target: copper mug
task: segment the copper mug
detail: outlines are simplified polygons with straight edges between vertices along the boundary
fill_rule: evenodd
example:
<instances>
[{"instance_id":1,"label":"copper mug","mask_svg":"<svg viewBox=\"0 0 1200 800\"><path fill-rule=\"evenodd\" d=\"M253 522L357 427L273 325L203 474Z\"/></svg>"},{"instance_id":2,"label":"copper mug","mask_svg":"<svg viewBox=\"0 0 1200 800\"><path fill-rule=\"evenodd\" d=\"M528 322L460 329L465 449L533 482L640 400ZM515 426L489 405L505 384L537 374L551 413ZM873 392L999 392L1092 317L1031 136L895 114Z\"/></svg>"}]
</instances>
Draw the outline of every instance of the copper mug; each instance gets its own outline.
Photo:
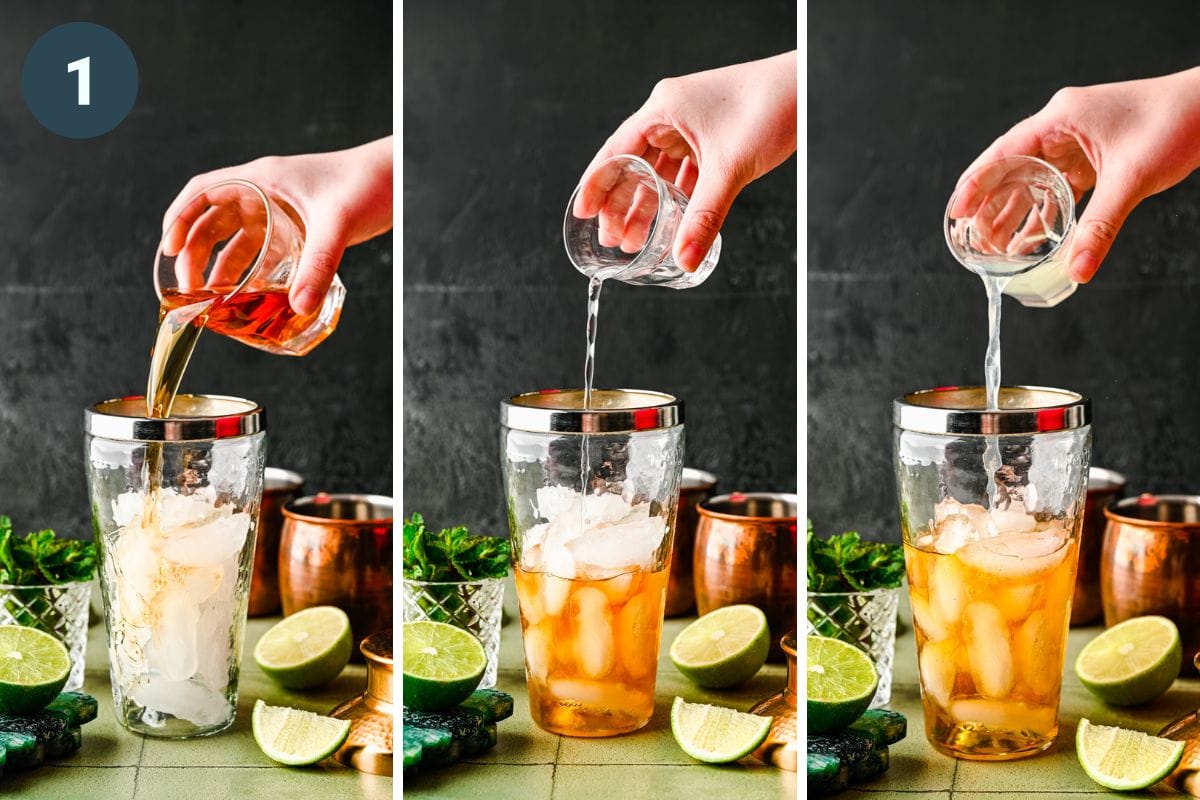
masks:
<instances>
[{"instance_id":1,"label":"copper mug","mask_svg":"<svg viewBox=\"0 0 1200 800\"><path fill-rule=\"evenodd\" d=\"M698 612L702 615L721 607L737 604L752 604L761 609L767 618L772 644L768 660L784 661L784 653L780 641L783 634L797 628L797 497L793 494L759 493L736 493L711 498L698 505L700 518L694 550L694 583Z\"/></svg>"},{"instance_id":2,"label":"copper mug","mask_svg":"<svg viewBox=\"0 0 1200 800\"><path fill-rule=\"evenodd\" d=\"M1102 618L1103 612L1100 583L1100 570L1103 540L1106 521L1104 510L1110 503L1123 495L1126 482L1122 474L1106 469L1091 467L1089 473L1084 513L1080 533L1078 565L1070 619L1071 626L1092 624Z\"/></svg>"},{"instance_id":3,"label":"copper mug","mask_svg":"<svg viewBox=\"0 0 1200 800\"><path fill-rule=\"evenodd\" d=\"M357 660L361 660L357 645L364 637L392 626L393 575L392 571L393 501L389 497L355 494L320 494L294 500L283 507L284 523L279 558L280 589L284 615L317 605L331 605L341 608L349 616Z\"/></svg>"},{"instance_id":4,"label":"copper mug","mask_svg":"<svg viewBox=\"0 0 1200 800\"><path fill-rule=\"evenodd\" d=\"M697 505L713 496L718 479L710 473L696 469L683 468L673 543L665 605L665 617L673 617L688 614L695 609L694 568L693 559L695 535L699 519Z\"/></svg>"},{"instance_id":5,"label":"copper mug","mask_svg":"<svg viewBox=\"0 0 1200 800\"><path fill-rule=\"evenodd\" d=\"M1200 648L1200 496L1145 494L1116 502L1104 511L1108 521L1104 537L1101 567L1101 585L1106 627L1134 617L1145 615L1160 615L1171 619L1179 629L1185 656L1181 673L1196 674L1192 657Z\"/></svg>"},{"instance_id":6,"label":"copper mug","mask_svg":"<svg viewBox=\"0 0 1200 800\"><path fill-rule=\"evenodd\" d=\"M281 605L279 581L279 551L283 522L282 508L300 492L304 484L303 478L295 472L267 466L264 471L263 490L256 533L255 548L248 603L248 617L271 615L279 612Z\"/></svg>"}]
</instances>

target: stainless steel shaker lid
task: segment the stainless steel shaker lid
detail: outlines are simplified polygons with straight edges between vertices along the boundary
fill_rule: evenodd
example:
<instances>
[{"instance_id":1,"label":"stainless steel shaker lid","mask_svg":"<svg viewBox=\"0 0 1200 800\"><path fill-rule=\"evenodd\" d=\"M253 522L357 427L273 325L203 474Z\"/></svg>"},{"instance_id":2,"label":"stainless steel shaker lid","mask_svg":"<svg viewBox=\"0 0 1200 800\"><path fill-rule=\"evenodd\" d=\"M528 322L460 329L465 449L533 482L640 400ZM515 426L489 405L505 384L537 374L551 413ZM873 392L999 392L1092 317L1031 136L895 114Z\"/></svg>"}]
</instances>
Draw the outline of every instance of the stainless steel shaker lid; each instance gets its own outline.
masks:
<instances>
[{"instance_id":1,"label":"stainless steel shaker lid","mask_svg":"<svg viewBox=\"0 0 1200 800\"><path fill-rule=\"evenodd\" d=\"M252 401L226 396L181 394L176 397L171 417L163 419L147 418L145 396L134 396L103 401L85 410L85 430L88 435L119 441L200 441L232 438L257 433L265 429L265 411Z\"/></svg>"},{"instance_id":2,"label":"stainless steel shaker lid","mask_svg":"<svg viewBox=\"0 0 1200 800\"><path fill-rule=\"evenodd\" d=\"M668 428L684 424L683 402L671 395L647 390L599 389L592 391L590 408L584 410L584 392L580 389L544 390L522 394L502 401L500 411L501 422L506 428L534 432L559 433L620 433Z\"/></svg>"},{"instance_id":3,"label":"stainless steel shaker lid","mask_svg":"<svg viewBox=\"0 0 1200 800\"><path fill-rule=\"evenodd\" d=\"M1082 428L1091 424L1090 400L1077 393L1054 388L1019 386L1000 387L998 409L986 409L986 387L971 386L967 387L942 387L910 393L893 401L893 423L902 430L936 434L986 435L1012 435L1044 433Z\"/></svg>"}]
</instances>

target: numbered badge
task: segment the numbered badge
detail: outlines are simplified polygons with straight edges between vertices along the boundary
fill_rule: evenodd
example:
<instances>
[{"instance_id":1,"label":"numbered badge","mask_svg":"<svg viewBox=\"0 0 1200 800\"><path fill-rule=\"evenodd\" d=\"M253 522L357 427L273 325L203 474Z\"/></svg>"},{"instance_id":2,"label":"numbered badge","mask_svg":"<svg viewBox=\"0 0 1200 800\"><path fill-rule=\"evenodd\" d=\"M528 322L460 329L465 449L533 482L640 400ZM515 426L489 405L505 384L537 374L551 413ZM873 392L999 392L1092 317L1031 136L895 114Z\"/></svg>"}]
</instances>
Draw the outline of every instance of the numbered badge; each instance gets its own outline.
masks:
<instances>
[{"instance_id":1,"label":"numbered badge","mask_svg":"<svg viewBox=\"0 0 1200 800\"><path fill-rule=\"evenodd\" d=\"M53 28L38 39L26 57L22 73L22 90L27 107L37 120L47 129L63 137L81 139L97 137L112 130L128 115L136 99L138 88L138 69L133 55L126 43L110 29L88 22L73 22Z\"/></svg>"}]
</instances>

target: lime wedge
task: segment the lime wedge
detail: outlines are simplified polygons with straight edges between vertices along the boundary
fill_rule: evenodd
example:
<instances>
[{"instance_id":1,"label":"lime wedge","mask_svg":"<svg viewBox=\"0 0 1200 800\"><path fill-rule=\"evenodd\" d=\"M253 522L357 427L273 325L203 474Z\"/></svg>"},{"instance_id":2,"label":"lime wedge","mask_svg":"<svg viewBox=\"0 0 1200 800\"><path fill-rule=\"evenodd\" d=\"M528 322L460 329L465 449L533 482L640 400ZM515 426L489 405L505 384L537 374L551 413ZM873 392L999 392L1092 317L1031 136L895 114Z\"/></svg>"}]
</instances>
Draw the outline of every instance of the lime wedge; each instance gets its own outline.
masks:
<instances>
[{"instance_id":1,"label":"lime wedge","mask_svg":"<svg viewBox=\"0 0 1200 800\"><path fill-rule=\"evenodd\" d=\"M745 757L755 750L765 739L771 727L772 718L711 705L687 703L677 696L672 704L671 717L672 732L678 744L691 757L707 763L729 763Z\"/></svg>"},{"instance_id":2,"label":"lime wedge","mask_svg":"<svg viewBox=\"0 0 1200 800\"><path fill-rule=\"evenodd\" d=\"M285 618L270 629L260 638L254 650L254 659L264 674L285 688L294 689L306 689L320 686L336 678L349 662L353 645L349 618L341 609L330 606L318 606L299 611Z\"/></svg>"},{"instance_id":3,"label":"lime wedge","mask_svg":"<svg viewBox=\"0 0 1200 800\"><path fill-rule=\"evenodd\" d=\"M55 636L33 628L12 625L0 627L0 714L27 714L42 708L55 699L68 679L71 663L67 649Z\"/></svg>"},{"instance_id":4,"label":"lime wedge","mask_svg":"<svg viewBox=\"0 0 1200 800\"><path fill-rule=\"evenodd\" d=\"M814 636L807 636L807 680L806 689L808 730L813 733L821 733L845 727L856 721L868 707L876 691L878 677L873 663L866 653L854 646L836 639Z\"/></svg>"},{"instance_id":5,"label":"lime wedge","mask_svg":"<svg viewBox=\"0 0 1200 800\"><path fill-rule=\"evenodd\" d=\"M1121 791L1140 790L1151 786L1167 777L1181 761L1186 742L1168 740L1143 733L1114 727L1093 725L1086 719L1081 719L1076 734L1076 747L1078 760L1090 778L1105 788Z\"/></svg>"},{"instance_id":6,"label":"lime wedge","mask_svg":"<svg viewBox=\"0 0 1200 800\"><path fill-rule=\"evenodd\" d=\"M704 688L723 688L735 686L752 678L764 664L768 653L770 638L766 617L760 609L751 605L734 605L715 610L697 619L678 634L671 645L669 653L672 663L690 681Z\"/></svg>"},{"instance_id":7,"label":"lime wedge","mask_svg":"<svg viewBox=\"0 0 1200 800\"><path fill-rule=\"evenodd\" d=\"M404 623L402 637L404 706L423 711L438 711L457 705L467 699L481 681L487 662L482 644L469 632L448 624L426 621Z\"/></svg>"},{"instance_id":8,"label":"lime wedge","mask_svg":"<svg viewBox=\"0 0 1200 800\"><path fill-rule=\"evenodd\" d=\"M341 720L293 708L269 706L260 699L255 704L252 716L252 727L256 743L269 758L284 765L296 766L314 764L334 754L345 742L349 734L351 724L349 720Z\"/></svg>"},{"instance_id":9,"label":"lime wedge","mask_svg":"<svg viewBox=\"0 0 1200 800\"><path fill-rule=\"evenodd\" d=\"M1139 705L1154 700L1169 689L1178 675L1182 664L1182 650L1179 632L1174 623L1162 616L1144 616L1127 620L1104 631L1086 645L1077 658L1074 669L1080 682L1103 702L1117 706Z\"/></svg>"}]
</instances>

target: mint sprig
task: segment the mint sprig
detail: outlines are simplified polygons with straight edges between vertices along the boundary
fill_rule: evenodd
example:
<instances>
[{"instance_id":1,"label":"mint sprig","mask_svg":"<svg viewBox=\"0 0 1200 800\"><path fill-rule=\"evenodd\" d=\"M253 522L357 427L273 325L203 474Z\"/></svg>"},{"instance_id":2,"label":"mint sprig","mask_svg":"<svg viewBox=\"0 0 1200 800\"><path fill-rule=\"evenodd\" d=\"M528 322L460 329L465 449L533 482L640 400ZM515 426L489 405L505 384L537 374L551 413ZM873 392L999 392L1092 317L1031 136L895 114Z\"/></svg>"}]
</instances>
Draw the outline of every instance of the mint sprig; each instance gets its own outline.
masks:
<instances>
[{"instance_id":1,"label":"mint sprig","mask_svg":"<svg viewBox=\"0 0 1200 800\"><path fill-rule=\"evenodd\" d=\"M855 592L900 587L905 573L903 550L901 545L863 541L858 531L848 531L822 540L814 535L811 519L809 520L807 538L807 575L809 592Z\"/></svg>"},{"instance_id":2,"label":"mint sprig","mask_svg":"<svg viewBox=\"0 0 1200 800\"><path fill-rule=\"evenodd\" d=\"M403 574L406 579L430 582L470 581L505 577L508 573L510 548L508 539L484 536L471 536L464 525L447 528L435 533L426 527L422 515L415 513L403 523Z\"/></svg>"},{"instance_id":3,"label":"mint sprig","mask_svg":"<svg viewBox=\"0 0 1200 800\"><path fill-rule=\"evenodd\" d=\"M0 583L18 586L69 583L90 580L94 573L96 562L95 544L91 541L60 538L50 529L28 533L23 538L14 534L10 517L0 515Z\"/></svg>"}]
</instances>

